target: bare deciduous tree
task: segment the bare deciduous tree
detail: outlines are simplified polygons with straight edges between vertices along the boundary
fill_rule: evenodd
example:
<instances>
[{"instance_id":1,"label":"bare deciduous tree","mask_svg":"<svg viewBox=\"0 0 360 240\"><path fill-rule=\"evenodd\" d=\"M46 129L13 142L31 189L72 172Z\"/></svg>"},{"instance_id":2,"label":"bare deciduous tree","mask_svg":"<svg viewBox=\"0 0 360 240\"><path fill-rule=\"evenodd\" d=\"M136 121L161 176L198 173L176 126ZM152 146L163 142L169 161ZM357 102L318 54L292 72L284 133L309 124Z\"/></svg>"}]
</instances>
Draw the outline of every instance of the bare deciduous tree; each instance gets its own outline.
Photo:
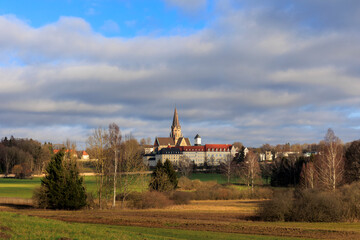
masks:
<instances>
[{"instance_id":1,"label":"bare deciduous tree","mask_svg":"<svg viewBox=\"0 0 360 240\"><path fill-rule=\"evenodd\" d=\"M78 158L76 150L76 142L74 142L69 139L67 139L64 144L66 151L65 149L65 154L64 156L66 160L71 161L76 161Z\"/></svg>"},{"instance_id":2,"label":"bare deciduous tree","mask_svg":"<svg viewBox=\"0 0 360 240\"><path fill-rule=\"evenodd\" d=\"M236 164L233 160L233 158L230 153L229 155L225 156L227 157L222 161L221 160L220 166L220 170L222 174L226 177L227 181L227 183L230 183L230 179L233 175L235 171Z\"/></svg>"},{"instance_id":3,"label":"bare deciduous tree","mask_svg":"<svg viewBox=\"0 0 360 240\"><path fill-rule=\"evenodd\" d=\"M1 161L5 167L5 176L7 176L10 172L11 169L14 165L16 161L17 150L16 147L10 147L4 146L0 144L0 159Z\"/></svg>"},{"instance_id":4,"label":"bare deciduous tree","mask_svg":"<svg viewBox=\"0 0 360 240\"><path fill-rule=\"evenodd\" d=\"M253 192L254 185L254 181L259 177L260 171L260 167L258 162L258 158L256 154L251 151L249 151L246 157L244 162L241 165L242 173L244 174L245 178L250 186Z\"/></svg>"},{"instance_id":5,"label":"bare deciduous tree","mask_svg":"<svg viewBox=\"0 0 360 240\"><path fill-rule=\"evenodd\" d=\"M189 158L185 156L181 156L177 165L177 167L182 175L188 177L191 173L193 169L193 163Z\"/></svg>"},{"instance_id":6,"label":"bare deciduous tree","mask_svg":"<svg viewBox=\"0 0 360 240\"><path fill-rule=\"evenodd\" d=\"M321 153L317 161L316 168L320 184L325 188L335 190L337 186L341 183L344 171L344 152L343 145L341 141L334 133L332 129L328 129L326 136L325 134L324 142L321 143Z\"/></svg>"},{"instance_id":7,"label":"bare deciduous tree","mask_svg":"<svg viewBox=\"0 0 360 240\"><path fill-rule=\"evenodd\" d=\"M313 162L308 162L303 164L300 176L300 183L303 188L309 188L313 189L315 187L316 177L316 173L315 169L314 164Z\"/></svg>"},{"instance_id":8,"label":"bare deciduous tree","mask_svg":"<svg viewBox=\"0 0 360 240\"><path fill-rule=\"evenodd\" d=\"M122 197L122 201L121 205L124 206L125 201L127 197L133 189L131 187L143 181L145 177L145 173L143 171L145 170L145 166L142 159L142 149L136 139L131 136L125 136L125 141L121 145L121 155L119 167L120 177L120 190Z\"/></svg>"},{"instance_id":9,"label":"bare deciduous tree","mask_svg":"<svg viewBox=\"0 0 360 240\"><path fill-rule=\"evenodd\" d=\"M151 139L149 136L148 138L144 139L146 138L142 138L140 141L140 145L144 146L145 145L151 145Z\"/></svg>"},{"instance_id":10,"label":"bare deciduous tree","mask_svg":"<svg viewBox=\"0 0 360 240\"><path fill-rule=\"evenodd\" d=\"M87 142L89 151L92 156L96 159L96 170L97 174L96 177L97 181L99 208L102 208L102 200L104 196L105 184L109 181L107 181L109 171L107 169L107 157L108 137L105 129L99 127L93 131L93 134L89 137Z\"/></svg>"},{"instance_id":11,"label":"bare deciduous tree","mask_svg":"<svg viewBox=\"0 0 360 240\"><path fill-rule=\"evenodd\" d=\"M108 138L110 147L114 154L114 167L113 186L113 202L112 207L115 207L116 201L116 190L117 174L117 170L119 151L122 137L121 134L120 129L118 125L114 123L110 124L109 125L109 131L108 135L109 139Z\"/></svg>"}]
</instances>

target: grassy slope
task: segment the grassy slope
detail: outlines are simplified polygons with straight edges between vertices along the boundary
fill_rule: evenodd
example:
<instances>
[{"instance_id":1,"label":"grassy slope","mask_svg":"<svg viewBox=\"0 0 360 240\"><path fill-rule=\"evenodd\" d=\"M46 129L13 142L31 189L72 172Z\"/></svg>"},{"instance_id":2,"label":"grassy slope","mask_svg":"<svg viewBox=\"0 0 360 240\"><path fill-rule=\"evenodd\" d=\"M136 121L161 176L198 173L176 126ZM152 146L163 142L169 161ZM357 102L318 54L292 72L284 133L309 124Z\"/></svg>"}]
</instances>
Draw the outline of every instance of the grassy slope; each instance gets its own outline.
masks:
<instances>
[{"instance_id":1,"label":"grassy slope","mask_svg":"<svg viewBox=\"0 0 360 240\"><path fill-rule=\"evenodd\" d=\"M238 240L247 239L259 240L272 239L298 239L296 238L288 238L268 236L247 235L215 232L195 231L168 229L152 228L104 225L73 223L68 223L60 221L26 216L13 213L4 212L0 212L0 238L8 236L12 239L58 239L62 238L81 239L195 239L240 239Z\"/></svg>"}]
</instances>

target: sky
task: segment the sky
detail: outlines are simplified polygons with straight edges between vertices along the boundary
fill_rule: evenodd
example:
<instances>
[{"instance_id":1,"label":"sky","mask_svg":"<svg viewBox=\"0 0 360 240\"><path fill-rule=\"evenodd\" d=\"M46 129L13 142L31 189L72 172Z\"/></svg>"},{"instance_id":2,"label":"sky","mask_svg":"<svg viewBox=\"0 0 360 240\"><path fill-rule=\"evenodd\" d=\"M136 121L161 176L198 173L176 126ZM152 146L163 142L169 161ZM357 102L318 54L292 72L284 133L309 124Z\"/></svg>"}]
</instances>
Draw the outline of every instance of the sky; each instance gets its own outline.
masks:
<instances>
[{"instance_id":1,"label":"sky","mask_svg":"<svg viewBox=\"0 0 360 240\"><path fill-rule=\"evenodd\" d=\"M256 147L266 143L275 144L315 143L321 141L329 127L346 143L360 138L360 1L356 0L113 0L24 0L10 1L0 0L0 136L37 139L42 142L62 143L67 139L74 141L83 149L86 145L86 141L96 127L106 127L113 122L118 124L123 134L130 134L139 139L169 136L175 105L178 111L183 134L192 141L196 134L200 134L203 143L232 143L238 140L248 147Z\"/></svg>"}]
</instances>

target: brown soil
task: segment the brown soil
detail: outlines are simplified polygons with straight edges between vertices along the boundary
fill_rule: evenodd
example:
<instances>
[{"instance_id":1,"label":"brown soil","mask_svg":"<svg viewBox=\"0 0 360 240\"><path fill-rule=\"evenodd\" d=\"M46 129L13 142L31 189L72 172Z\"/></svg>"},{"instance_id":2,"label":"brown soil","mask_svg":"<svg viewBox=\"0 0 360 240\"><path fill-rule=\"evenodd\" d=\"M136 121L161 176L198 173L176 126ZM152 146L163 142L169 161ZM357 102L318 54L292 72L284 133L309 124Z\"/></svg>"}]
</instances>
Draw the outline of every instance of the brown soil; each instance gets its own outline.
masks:
<instances>
[{"instance_id":1,"label":"brown soil","mask_svg":"<svg viewBox=\"0 0 360 240\"><path fill-rule=\"evenodd\" d=\"M284 226L273 224L264 224L263 222L253 221L251 220L256 219L255 206L260 202L250 201L228 200L230 201L194 201L192 204L184 206L176 206L165 209L137 210L125 209L92 210L72 211L59 211L32 209L16 209L3 206L0 210L13 211L23 214L71 222L102 224L129 226L156 227L161 228L195 230L250 234L309 238L322 239L360 239L360 232L331 230L312 229L303 227L295 227L295 224Z\"/></svg>"}]
</instances>

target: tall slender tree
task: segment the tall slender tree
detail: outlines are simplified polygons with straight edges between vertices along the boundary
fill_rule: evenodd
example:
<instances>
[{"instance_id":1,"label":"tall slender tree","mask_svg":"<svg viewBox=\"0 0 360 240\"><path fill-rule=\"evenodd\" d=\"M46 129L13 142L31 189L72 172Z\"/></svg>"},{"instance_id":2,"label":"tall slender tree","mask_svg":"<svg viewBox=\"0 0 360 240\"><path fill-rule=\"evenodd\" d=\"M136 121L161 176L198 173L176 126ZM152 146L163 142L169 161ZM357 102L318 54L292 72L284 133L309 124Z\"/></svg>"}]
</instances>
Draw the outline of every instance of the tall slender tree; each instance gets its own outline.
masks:
<instances>
[{"instance_id":1,"label":"tall slender tree","mask_svg":"<svg viewBox=\"0 0 360 240\"><path fill-rule=\"evenodd\" d=\"M224 160L220 162L220 172L226 177L227 181L227 183L230 183L230 180L233 175L234 175L236 168L237 165L232 156L229 153Z\"/></svg>"},{"instance_id":2,"label":"tall slender tree","mask_svg":"<svg viewBox=\"0 0 360 240\"><path fill-rule=\"evenodd\" d=\"M315 169L314 164L313 162L304 162L302 166L302 168L300 176L300 183L303 188L309 188L314 189L316 182L316 173Z\"/></svg>"},{"instance_id":3,"label":"tall slender tree","mask_svg":"<svg viewBox=\"0 0 360 240\"><path fill-rule=\"evenodd\" d=\"M246 179L249 186L251 186L251 189L253 193L255 179L256 180L259 177L260 173L260 167L258 162L258 158L256 154L251 151L249 151L246 157L244 162L241 164L242 168L242 171Z\"/></svg>"},{"instance_id":4,"label":"tall slender tree","mask_svg":"<svg viewBox=\"0 0 360 240\"><path fill-rule=\"evenodd\" d=\"M109 165L107 160L108 138L107 133L105 129L99 127L93 131L93 134L89 137L87 142L90 155L96 159L96 172L98 199L99 208L102 208L102 202L108 191L110 174L109 169Z\"/></svg>"},{"instance_id":5,"label":"tall slender tree","mask_svg":"<svg viewBox=\"0 0 360 240\"><path fill-rule=\"evenodd\" d=\"M108 132L109 140L109 144L112 151L114 155L114 167L113 186L113 200L112 207L115 207L116 203L116 192L117 174L118 160L122 137L119 126L117 124L113 123L112 123L110 124L109 125L109 134Z\"/></svg>"},{"instance_id":6,"label":"tall slender tree","mask_svg":"<svg viewBox=\"0 0 360 240\"><path fill-rule=\"evenodd\" d=\"M344 170L344 156L343 145L341 141L334 133L333 129L328 129L327 133L325 136L324 140L321 144L321 153L318 160L316 169L320 184L325 188L335 190L339 184L341 184L343 176Z\"/></svg>"}]
</instances>

